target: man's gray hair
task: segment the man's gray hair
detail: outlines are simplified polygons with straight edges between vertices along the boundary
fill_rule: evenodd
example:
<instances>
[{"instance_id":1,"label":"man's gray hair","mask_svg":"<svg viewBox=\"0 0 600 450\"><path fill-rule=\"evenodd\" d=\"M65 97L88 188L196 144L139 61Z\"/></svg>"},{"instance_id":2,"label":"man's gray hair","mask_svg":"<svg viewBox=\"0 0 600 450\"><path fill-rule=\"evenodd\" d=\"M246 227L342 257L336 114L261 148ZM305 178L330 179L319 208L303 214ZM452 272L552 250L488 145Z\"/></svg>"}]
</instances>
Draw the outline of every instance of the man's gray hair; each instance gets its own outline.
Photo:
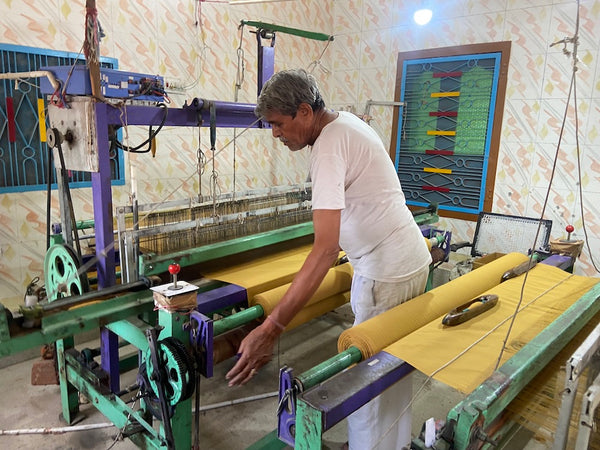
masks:
<instances>
[{"instance_id":1,"label":"man's gray hair","mask_svg":"<svg viewBox=\"0 0 600 450\"><path fill-rule=\"evenodd\" d=\"M306 103L310 105L313 111L317 111L325 106L316 81L315 77L310 74L303 69L293 69L281 71L276 73L264 84L258 99L255 111L255 115L260 118L264 117L268 112L274 112L295 117L297 110L301 103Z\"/></svg>"}]
</instances>

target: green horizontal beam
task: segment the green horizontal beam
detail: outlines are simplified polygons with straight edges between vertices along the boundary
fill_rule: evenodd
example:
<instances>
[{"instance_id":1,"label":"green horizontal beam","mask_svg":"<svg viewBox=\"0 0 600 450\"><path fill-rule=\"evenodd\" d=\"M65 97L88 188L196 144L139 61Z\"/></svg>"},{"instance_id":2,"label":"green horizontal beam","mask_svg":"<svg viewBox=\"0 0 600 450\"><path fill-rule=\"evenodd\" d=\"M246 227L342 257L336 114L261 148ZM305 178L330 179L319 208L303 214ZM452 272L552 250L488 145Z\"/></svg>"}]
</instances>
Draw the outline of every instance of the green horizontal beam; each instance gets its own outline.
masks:
<instances>
[{"instance_id":1,"label":"green horizontal beam","mask_svg":"<svg viewBox=\"0 0 600 450\"><path fill-rule=\"evenodd\" d=\"M119 297L80 307L66 311L62 311L47 315L42 319L41 328L25 330L20 330L9 337L4 336L0 337L0 357L22 352L31 348L35 348L80 333L96 329L107 324L150 311L154 308L154 301L150 291L141 291Z\"/></svg>"},{"instance_id":2,"label":"green horizontal beam","mask_svg":"<svg viewBox=\"0 0 600 450\"><path fill-rule=\"evenodd\" d=\"M258 21L242 20L241 23L243 25L253 26L262 29L270 31L274 31L320 41L330 41L335 40L333 36L322 33L314 32L293 28L266 23Z\"/></svg>"},{"instance_id":3,"label":"green horizontal beam","mask_svg":"<svg viewBox=\"0 0 600 450\"><path fill-rule=\"evenodd\" d=\"M139 350L144 353L146 352L149 346L148 341L143 329L140 328L128 321L124 320L120 320L106 325L106 328L122 338L134 346Z\"/></svg>"},{"instance_id":4,"label":"green horizontal beam","mask_svg":"<svg viewBox=\"0 0 600 450\"><path fill-rule=\"evenodd\" d=\"M426 213L414 217L415 221L417 225L421 225L435 223L439 222L439 217L437 214L433 213Z\"/></svg>"}]
</instances>

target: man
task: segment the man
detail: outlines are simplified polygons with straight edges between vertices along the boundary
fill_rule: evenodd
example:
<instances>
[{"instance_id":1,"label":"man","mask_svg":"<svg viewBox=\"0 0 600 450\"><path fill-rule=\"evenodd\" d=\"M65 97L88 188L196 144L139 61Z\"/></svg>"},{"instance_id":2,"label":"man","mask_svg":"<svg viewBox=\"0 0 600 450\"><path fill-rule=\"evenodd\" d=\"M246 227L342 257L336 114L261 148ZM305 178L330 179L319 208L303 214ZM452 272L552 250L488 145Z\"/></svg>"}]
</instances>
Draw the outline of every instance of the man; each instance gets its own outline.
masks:
<instances>
[{"instance_id":1,"label":"man","mask_svg":"<svg viewBox=\"0 0 600 450\"><path fill-rule=\"evenodd\" d=\"M431 258L421 233L405 203L405 199L394 167L381 140L373 129L350 112L336 112L326 109L314 77L302 69L278 72L264 85L254 113L272 126L272 134L294 152L311 145L310 166L314 231L314 244L302 267L278 305L262 324L251 332L241 343L239 360L226 375L230 386L248 382L257 370L271 359L275 342L285 327L309 300L337 258L340 248L345 251L354 270L351 292L351 303L357 324L422 293L425 288ZM350 448L361 450L377 447L381 449L400 448L410 442L410 412L398 421L398 394L410 400L412 389L410 377L372 401L348 418Z\"/></svg>"}]
</instances>

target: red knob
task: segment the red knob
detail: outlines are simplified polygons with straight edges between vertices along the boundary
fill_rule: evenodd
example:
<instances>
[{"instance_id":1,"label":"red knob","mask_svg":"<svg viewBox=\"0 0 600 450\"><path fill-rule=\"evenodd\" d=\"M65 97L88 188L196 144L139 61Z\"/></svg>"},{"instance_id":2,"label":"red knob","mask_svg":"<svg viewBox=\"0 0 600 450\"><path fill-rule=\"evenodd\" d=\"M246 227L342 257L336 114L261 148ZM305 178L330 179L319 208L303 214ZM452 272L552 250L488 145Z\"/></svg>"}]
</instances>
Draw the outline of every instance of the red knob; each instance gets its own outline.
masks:
<instances>
[{"instance_id":1,"label":"red knob","mask_svg":"<svg viewBox=\"0 0 600 450\"><path fill-rule=\"evenodd\" d=\"M568 233L572 233L574 231L574 227L570 224L565 227L567 228L565 228Z\"/></svg>"},{"instance_id":2,"label":"red knob","mask_svg":"<svg viewBox=\"0 0 600 450\"><path fill-rule=\"evenodd\" d=\"M180 265L176 263L172 264L171 263L168 267L168 270L170 274L178 274L180 271Z\"/></svg>"}]
</instances>

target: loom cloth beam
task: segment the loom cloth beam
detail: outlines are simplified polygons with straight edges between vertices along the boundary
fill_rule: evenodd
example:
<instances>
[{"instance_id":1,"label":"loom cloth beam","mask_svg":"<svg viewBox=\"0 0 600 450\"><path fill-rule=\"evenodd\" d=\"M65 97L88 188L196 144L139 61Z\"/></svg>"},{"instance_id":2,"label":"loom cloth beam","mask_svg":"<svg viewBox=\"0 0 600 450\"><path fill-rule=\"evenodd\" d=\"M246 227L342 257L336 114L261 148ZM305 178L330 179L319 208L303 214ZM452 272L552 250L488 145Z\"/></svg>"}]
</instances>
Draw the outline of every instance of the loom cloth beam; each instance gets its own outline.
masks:
<instances>
[{"instance_id":1,"label":"loom cloth beam","mask_svg":"<svg viewBox=\"0 0 600 450\"><path fill-rule=\"evenodd\" d=\"M246 288L248 308L219 320L213 321L204 314L192 313L194 335L191 337L196 346L203 349L203 361L200 371L206 377L211 377L214 364L218 362L214 357L214 346L216 337L236 328L264 318L270 314L289 288L292 280L301 267L313 245L308 245L294 249L289 249L273 256L259 258L205 274L208 278ZM344 263L330 269L317 290L303 308L286 327L286 332L348 302L353 271L350 263Z\"/></svg>"},{"instance_id":2,"label":"loom cloth beam","mask_svg":"<svg viewBox=\"0 0 600 450\"><path fill-rule=\"evenodd\" d=\"M256 259L247 263L230 266L224 269L206 273L205 277L241 286L246 288L249 307L260 306L265 316L269 315L288 289L294 277L301 267L313 245L306 245L295 249L291 249L273 256ZM297 326L340 306L348 301L352 275L352 267L348 264L342 264L329 270L320 286L300 313L286 327L288 331Z\"/></svg>"},{"instance_id":3,"label":"loom cloth beam","mask_svg":"<svg viewBox=\"0 0 600 450\"><path fill-rule=\"evenodd\" d=\"M517 253L510 253L475 270L423 294L388 311L343 332L338 339L338 351L343 351L353 346L359 348L364 359L373 355L436 318L440 317L469 300L478 296L483 292L499 283L502 275L508 270L527 260L525 255Z\"/></svg>"},{"instance_id":4,"label":"loom cloth beam","mask_svg":"<svg viewBox=\"0 0 600 450\"><path fill-rule=\"evenodd\" d=\"M499 283L503 274L508 270L528 260L526 256L518 253L512 253L496 260L451 282L433 289L378 316L342 332L338 340L338 349L339 355L345 355L348 351L360 354L362 360L367 360L380 352L386 347L437 317L441 317L452 309L479 295L482 291ZM287 442L293 440L293 436L288 432L292 420L285 412L279 416L279 435ZM285 384L291 373L289 369L280 374L280 384ZM313 380L317 377L311 375L302 374L297 377L299 381L305 379ZM338 358L334 357L330 361L337 366L334 361ZM345 400L351 403L357 403L352 400ZM290 386L296 382L289 381ZM321 371L317 371L317 375L321 375Z\"/></svg>"},{"instance_id":5,"label":"loom cloth beam","mask_svg":"<svg viewBox=\"0 0 600 450\"><path fill-rule=\"evenodd\" d=\"M433 289L378 316L342 332L338 340L338 355L319 365L325 367L340 367L341 362L368 360L389 345L423 325L433 318L442 316L452 309L479 295L481 291L499 283L504 272L528 260L525 255L513 253L490 263L451 282ZM308 389L320 382L326 382L329 370L311 370L292 379L292 370L286 367L280 374L280 402L286 393L281 391L283 386L293 390L298 386ZM281 411L278 418L278 434L281 439L291 445L295 439L290 430L298 416L295 412L295 405L291 405L290 412ZM350 404L357 402L349 399ZM305 387L304 379L308 382ZM348 368L349 364L341 368Z\"/></svg>"}]
</instances>

